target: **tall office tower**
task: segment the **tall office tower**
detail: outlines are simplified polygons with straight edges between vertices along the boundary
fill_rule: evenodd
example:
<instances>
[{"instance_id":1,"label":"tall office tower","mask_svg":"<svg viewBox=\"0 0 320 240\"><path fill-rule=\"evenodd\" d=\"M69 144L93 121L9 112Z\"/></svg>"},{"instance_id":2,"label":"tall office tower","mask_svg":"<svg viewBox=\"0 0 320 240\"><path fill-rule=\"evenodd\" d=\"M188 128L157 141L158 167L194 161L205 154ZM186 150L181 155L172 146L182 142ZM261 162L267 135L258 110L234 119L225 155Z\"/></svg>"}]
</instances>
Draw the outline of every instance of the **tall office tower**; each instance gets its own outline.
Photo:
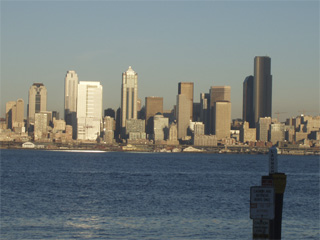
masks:
<instances>
[{"instance_id":1,"label":"tall office tower","mask_svg":"<svg viewBox=\"0 0 320 240\"><path fill-rule=\"evenodd\" d=\"M78 76L76 72L71 70L67 72L65 79L65 89L64 110L64 117L67 125L71 125L73 130L73 139L76 139L77 133L77 105L78 85Z\"/></svg>"},{"instance_id":2,"label":"tall office tower","mask_svg":"<svg viewBox=\"0 0 320 240\"><path fill-rule=\"evenodd\" d=\"M255 57L254 62L254 70L253 93L253 108L255 127L258 123L260 118L265 117L272 117L272 86L271 63L271 57Z\"/></svg>"},{"instance_id":3,"label":"tall office tower","mask_svg":"<svg viewBox=\"0 0 320 240\"><path fill-rule=\"evenodd\" d=\"M122 80L121 101L121 132L122 136L125 136L125 132L126 122L127 119L137 119L137 115L138 107L137 109L138 93L138 74L129 66L128 70L122 74Z\"/></svg>"},{"instance_id":4,"label":"tall office tower","mask_svg":"<svg viewBox=\"0 0 320 240\"><path fill-rule=\"evenodd\" d=\"M176 114L177 121L178 139L184 139L187 135L187 131L190 124L190 121L193 119L190 119L190 109L191 111L190 105L192 105L190 98L183 94L179 94L177 97Z\"/></svg>"},{"instance_id":5,"label":"tall office tower","mask_svg":"<svg viewBox=\"0 0 320 240\"><path fill-rule=\"evenodd\" d=\"M215 113L215 103L218 102L231 102L231 87L229 86L214 86L210 88L210 132L211 134L215 134L216 131L215 126L216 126L215 121L216 118ZM232 118L228 119L231 120L231 119Z\"/></svg>"},{"instance_id":6,"label":"tall office tower","mask_svg":"<svg viewBox=\"0 0 320 240\"><path fill-rule=\"evenodd\" d=\"M194 83L192 82L179 82L178 85L178 93L179 95L182 94L186 96L191 102L190 107L190 119L192 122L193 118L193 99L194 87Z\"/></svg>"},{"instance_id":7,"label":"tall office tower","mask_svg":"<svg viewBox=\"0 0 320 240\"><path fill-rule=\"evenodd\" d=\"M253 84L254 78L253 76L250 76L246 77L243 83L243 121L245 121L249 123L249 127L253 129L255 125L253 111Z\"/></svg>"},{"instance_id":8,"label":"tall office tower","mask_svg":"<svg viewBox=\"0 0 320 240\"><path fill-rule=\"evenodd\" d=\"M10 101L6 103L6 128L9 129L13 129L13 123L16 116L16 102L14 101Z\"/></svg>"},{"instance_id":9,"label":"tall office tower","mask_svg":"<svg viewBox=\"0 0 320 240\"><path fill-rule=\"evenodd\" d=\"M231 103L226 101L217 101L214 108L215 110L214 114L215 118L214 123L214 128L215 130L214 135L216 135L217 139L220 140L226 138L230 138L231 120Z\"/></svg>"},{"instance_id":10,"label":"tall office tower","mask_svg":"<svg viewBox=\"0 0 320 240\"><path fill-rule=\"evenodd\" d=\"M19 99L16 101L10 101L6 103L6 124L8 129L11 129L15 131L16 132L24 132L24 103L23 99Z\"/></svg>"},{"instance_id":11,"label":"tall office tower","mask_svg":"<svg viewBox=\"0 0 320 240\"><path fill-rule=\"evenodd\" d=\"M103 88L100 82L94 82L80 81L78 85L77 113L77 139L82 140L96 140L100 133L100 124L102 120L102 92Z\"/></svg>"},{"instance_id":12,"label":"tall office tower","mask_svg":"<svg viewBox=\"0 0 320 240\"><path fill-rule=\"evenodd\" d=\"M152 134L154 133L153 128L154 130L153 121L154 123L153 118L157 113L159 113L163 114L163 97L157 97L151 96L153 97L146 97L145 99L146 109L146 113L145 124L146 134Z\"/></svg>"},{"instance_id":13,"label":"tall office tower","mask_svg":"<svg viewBox=\"0 0 320 240\"><path fill-rule=\"evenodd\" d=\"M47 99L47 90L43 83L35 83L30 87L29 91L29 95L27 111L27 125L28 131L33 131L33 127L35 119L35 113L38 113L42 111L46 111Z\"/></svg>"},{"instance_id":14,"label":"tall office tower","mask_svg":"<svg viewBox=\"0 0 320 240\"><path fill-rule=\"evenodd\" d=\"M210 134L210 94L206 93L201 93L200 96L200 120L205 126L205 134L208 135Z\"/></svg>"}]
</instances>

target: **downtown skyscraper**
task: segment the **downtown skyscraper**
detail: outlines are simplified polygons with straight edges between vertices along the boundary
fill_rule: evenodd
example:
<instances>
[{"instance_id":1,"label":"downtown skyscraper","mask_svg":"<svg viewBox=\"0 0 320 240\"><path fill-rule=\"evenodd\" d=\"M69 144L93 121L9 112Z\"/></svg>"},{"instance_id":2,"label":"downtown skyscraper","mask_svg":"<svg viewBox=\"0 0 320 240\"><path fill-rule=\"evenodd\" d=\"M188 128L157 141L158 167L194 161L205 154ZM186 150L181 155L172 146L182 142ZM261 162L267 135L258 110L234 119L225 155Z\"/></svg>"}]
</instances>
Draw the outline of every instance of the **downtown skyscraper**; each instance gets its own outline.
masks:
<instances>
[{"instance_id":1,"label":"downtown skyscraper","mask_svg":"<svg viewBox=\"0 0 320 240\"><path fill-rule=\"evenodd\" d=\"M255 124L253 112L253 85L254 77L250 75L251 76L246 77L243 83L243 121L245 121L249 123L249 127L252 128L254 128Z\"/></svg>"},{"instance_id":2,"label":"downtown skyscraper","mask_svg":"<svg viewBox=\"0 0 320 240\"><path fill-rule=\"evenodd\" d=\"M68 71L65 78L65 88L64 109L64 116L66 123L66 125L71 125L73 129L73 139L76 139L77 131L77 106L78 86L78 76L76 72L74 71Z\"/></svg>"},{"instance_id":3,"label":"downtown skyscraper","mask_svg":"<svg viewBox=\"0 0 320 240\"><path fill-rule=\"evenodd\" d=\"M256 127L260 118L268 117L272 117L272 86L271 63L271 58L266 56L257 56L254 60L254 69L253 92L253 114L255 125Z\"/></svg>"},{"instance_id":4,"label":"downtown skyscraper","mask_svg":"<svg viewBox=\"0 0 320 240\"><path fill-rule=\"evenodd\" d=\"M27 111L27 125L28 131L33 131L33 127L35 122L35 113L39 113L43 111L46 111L47 103L47 90L43 83L35 83L30 87L29 92L28 102Z\"/></svg>"},{"instance_id":5,"label":"downtown skyscraper","mask_svg":"<svg viewBox=\"0 0 320 240\"><path fill-rule=\"evenodd\" d=\"M96 140L100 135L100 127L102 120L102 92L103 88L99 82L80 81L78 85L78 89L77 112L77 140Z\"/></svg>"},{"instance_id":6,"label":"downtown skyscraper","mask_svg":"<svg viewBox=\"0 0 320 240\"><path fill-rule=\"evenodd\" d=\"M133 119L137 119L137 114L138 108L137 104L138 98L138 74L129 66L128 70L122 74L122 78L121 99L121 132L122 136L124 136L126 125L126 120Z\"/></svg>"}]
</instances>

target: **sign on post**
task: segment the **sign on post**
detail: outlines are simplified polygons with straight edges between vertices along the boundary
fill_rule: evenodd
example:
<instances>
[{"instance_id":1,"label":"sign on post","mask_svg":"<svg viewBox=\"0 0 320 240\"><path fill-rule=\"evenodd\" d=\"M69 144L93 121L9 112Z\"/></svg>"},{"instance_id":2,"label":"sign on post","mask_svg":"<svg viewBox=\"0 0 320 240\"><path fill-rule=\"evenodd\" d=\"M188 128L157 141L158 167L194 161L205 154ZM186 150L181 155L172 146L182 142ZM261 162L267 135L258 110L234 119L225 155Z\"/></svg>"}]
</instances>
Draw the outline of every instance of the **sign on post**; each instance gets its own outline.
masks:
<instances>
[{"instance_id":1,"label":"sign on post","mask_svg":"<svg viewBox=\"0 0 320 240\"><path fill-rule=\"evenodd\" d=\"M253 219L253 239L269 239L269 220L255 219Z\"/></svg>"},{"instance_id":2,"label":"sign on post","mask_svg":"<svg viewBox=\"0 0 320 240\"><path fill-rule=\"evenodd\" d=\"M271 147L269 150L269 174L273 174L278 172L278 151L276 147Z\"/></svg>"},{"instance_id":3,"label":"sign on post","mask_svg":"<svg viewBox=\"0 0 320 240\"><path fill-rule=\"evenodd\" d=\"M274 219L274 187L269 187L255 186L250 188L250 218L253 219L265 219L270 220Z\"/></svg>"}]
</instances>

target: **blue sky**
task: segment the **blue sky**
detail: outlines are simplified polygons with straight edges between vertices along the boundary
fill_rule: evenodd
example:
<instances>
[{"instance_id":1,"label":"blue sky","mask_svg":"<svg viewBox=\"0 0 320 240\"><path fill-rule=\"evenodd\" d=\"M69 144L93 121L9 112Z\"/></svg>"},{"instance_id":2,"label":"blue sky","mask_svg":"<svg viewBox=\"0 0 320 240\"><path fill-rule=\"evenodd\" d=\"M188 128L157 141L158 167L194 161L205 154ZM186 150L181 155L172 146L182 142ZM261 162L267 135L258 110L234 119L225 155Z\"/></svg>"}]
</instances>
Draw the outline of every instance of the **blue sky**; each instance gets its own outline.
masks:
<instances>
[{"instance_id":1,"label":"blue sky","mask_svg":"<svg viewBox=\"0 0 320 240\"><path fill-rule=\"evenodd\" d=\"M284 112L279 115L282 120L286 117L297 116L303 110L312 115L319 114L319 1L121 1L1 1L1 116L5 115L5 102L23 98L27 107L29 87L35 82L42 82L48 88L48 99L47 110L57 110L63 118L64 90L64 78L67 70L76 70L80 81L100 81L103 86L103 109L120 107L121 75L130 65L138 74L138 93L143 102L146 96L164 96L164 109L171 109L175 103L178 90L178 82L186 81L194 82L194 101L199 102L200 92L208 92L211 86L231 85L232 118L242 118L242 84L246 76L253 74L253 61L255 56L270 56L273 79L273 112Z\"/></svg>"}]
</instances>

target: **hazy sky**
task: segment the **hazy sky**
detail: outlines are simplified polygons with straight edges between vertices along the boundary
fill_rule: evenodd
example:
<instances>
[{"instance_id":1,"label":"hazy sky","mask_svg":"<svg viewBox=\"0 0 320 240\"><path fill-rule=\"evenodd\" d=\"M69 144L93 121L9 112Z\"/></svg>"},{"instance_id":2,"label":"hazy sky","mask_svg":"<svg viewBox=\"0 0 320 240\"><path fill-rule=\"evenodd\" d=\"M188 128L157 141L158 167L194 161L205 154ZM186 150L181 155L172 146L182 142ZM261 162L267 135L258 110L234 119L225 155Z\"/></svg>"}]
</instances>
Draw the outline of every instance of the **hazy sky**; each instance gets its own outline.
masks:
<instances>
[{"instance_id":1,"label":"hazy sky","mask_svg":"<svg viewBox=\"0 0 320 240\"><path fill-rule=\"evenodd\" d=\"M24 100L27 109L28 91L33 82L42 82L48 89L47 111L60 111L60 116L63 117L64 96L64 78L68 70L76 70L80 81L100 81L103 86L103 108L118 108L120 104L122 74L131 66L138 74L138 96L144 102L146 96L164 96L164 109L171 109L175 103L178 90L178 82L194 82L194 102L199 102L200 92L209 92L210 86L231 85L232 118L242 118L242 85L246 76L253 74L253 62L255 56L270 56L273 79L273 116L276 117L275 112L282 112L280 118L300 115L303 110L312 115L319 114L319 1L87 1L1 1L1 117L5 117L5 103L20 98Z\"/></svg>"}]
</instances>

